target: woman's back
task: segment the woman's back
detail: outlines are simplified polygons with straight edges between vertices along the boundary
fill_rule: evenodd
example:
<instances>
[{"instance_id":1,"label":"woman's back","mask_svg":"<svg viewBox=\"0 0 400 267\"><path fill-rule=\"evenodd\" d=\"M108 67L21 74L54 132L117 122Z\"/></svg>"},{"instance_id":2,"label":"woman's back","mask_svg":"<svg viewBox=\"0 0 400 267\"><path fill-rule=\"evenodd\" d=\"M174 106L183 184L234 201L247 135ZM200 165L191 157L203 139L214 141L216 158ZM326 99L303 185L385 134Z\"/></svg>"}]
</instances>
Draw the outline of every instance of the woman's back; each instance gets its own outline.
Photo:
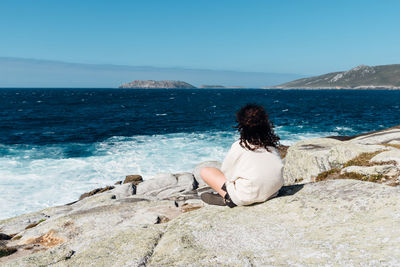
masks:
<instances>
[{"instance_id":1,"label":"woman's back","mask_svg":"<svg viewBox=\"0 0 400 267\"><path fill-rule=\"evenodd\" d=\"M227 187L233 201L242 205L246 205L256 202L261 202L266 200L280 189L283 184L282 170L283 164L279 154L274 147L260 148L253 150L242 147L238 141L233 144L222 165L221 170L225 175L228 181L227 183Z\"/></svg>"},{"instance_id":2,"label":"woman's back","mask_svg":"<svg viewBox=\"0 0 400 267\"><path fill-rule=\"evenodd\" d=\"M247 205L258 202L262 202L276 195L283 184L282 170L283 166L282 161L276 149L278 147L280 138L273 131L274 126L270 121L267 113L262 106L254 104L248 104L240 109L236 114L237 125L235 126L240 134L239 140L233 144L222 165L221 170L207 167L202 168L200 174L205 182L218 192L220 198L216 197L212 194L207 192L201 195L202 200L207 203L218 205L227 205L231 207L238 205ZM224 199L222 203L221 197Z\"/></svg>"}]
</instances>

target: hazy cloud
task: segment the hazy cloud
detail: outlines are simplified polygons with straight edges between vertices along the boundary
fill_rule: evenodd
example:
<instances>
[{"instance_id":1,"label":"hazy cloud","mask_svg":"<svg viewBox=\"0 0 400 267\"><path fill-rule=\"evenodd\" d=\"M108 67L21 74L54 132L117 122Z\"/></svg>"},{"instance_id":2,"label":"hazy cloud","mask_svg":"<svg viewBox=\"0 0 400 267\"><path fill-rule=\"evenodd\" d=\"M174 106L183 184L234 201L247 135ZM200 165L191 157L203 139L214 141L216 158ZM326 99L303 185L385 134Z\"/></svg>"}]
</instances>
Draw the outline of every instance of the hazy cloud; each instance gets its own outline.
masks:
<instances>
[{"instance_id":1,"label":"hazy cloud","mask_svg":"<svg viewBox=\"0 0 400 267\"><path fill-rule=\"evenodd\" d=\"M54 61L0 57L0 87L94 87L105 87L109 88L118 87L120 84L134 80L178 80L185 81L196 86L205 85L217 85L234 86L257 87L270 86L279 84L303 77L304 75L281 73L245 72L199 69L167 68L140 66L107 65L70 63Z\"/></svg>"}]
</instances>

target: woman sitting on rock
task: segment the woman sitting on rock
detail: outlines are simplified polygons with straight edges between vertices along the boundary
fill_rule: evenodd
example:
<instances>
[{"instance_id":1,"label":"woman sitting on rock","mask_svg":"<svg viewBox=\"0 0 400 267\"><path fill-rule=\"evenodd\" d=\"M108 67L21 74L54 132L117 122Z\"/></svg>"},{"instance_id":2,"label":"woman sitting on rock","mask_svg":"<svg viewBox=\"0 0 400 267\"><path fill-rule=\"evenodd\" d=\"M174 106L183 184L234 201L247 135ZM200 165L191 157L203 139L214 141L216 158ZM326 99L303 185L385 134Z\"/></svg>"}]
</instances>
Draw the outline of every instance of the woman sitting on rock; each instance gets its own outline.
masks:
<instances>
[{"instance_id":1,"label":"woman sitting on rock","mask_svg":"<svg viewBox=\"0 0 400 267\"><path fill-rule=\"evenodd\" d=\"M209 204L233 207L237 205L249 205L253 203L262 202L277 195L279 190L283 184L283 179L282 172L283 164L277 149L279 138L274 132L272 123L269 120L268 115L262 106L252 104L248 104L240 109L236 114L237 128L240 134L240 139L234 143L223 162L220 170L216 168L208 167L202 168L200 174L203 180L212 188L218 192L218 194L208 193L203 193L200 199Z\"/></svg>"}]
</instances>

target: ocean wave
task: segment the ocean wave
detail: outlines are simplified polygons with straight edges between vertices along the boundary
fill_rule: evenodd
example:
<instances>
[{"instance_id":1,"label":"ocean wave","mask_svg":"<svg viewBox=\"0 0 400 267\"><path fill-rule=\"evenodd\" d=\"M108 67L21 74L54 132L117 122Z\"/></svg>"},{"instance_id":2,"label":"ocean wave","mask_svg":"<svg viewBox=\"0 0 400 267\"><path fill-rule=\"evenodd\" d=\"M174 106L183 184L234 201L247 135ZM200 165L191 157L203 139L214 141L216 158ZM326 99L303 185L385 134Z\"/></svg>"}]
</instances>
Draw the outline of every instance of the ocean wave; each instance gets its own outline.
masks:
<instances>
[{"instance_id":1,"label":"ocean wave","mask_svg":"<svg viewBox=\"0 0 400 267\"><path fill-rule=\"evenodd\" d=\"M209 160L222 160L236 137L234 133L218 132L210 133L180 133L174 134L124 137L116 136L84 148L91 149L87 156L69 157L71 148L67 145L31 146L27 145L1 145L2 154L0 158L0 186L1 190L0 199L1 206L8 208L0 210L0 219L56 205L64 204L76 200L80 194L98 187L110 185L130 174L141 174L145 180L160 172L173 172L191 171L199 162ZM76 147L77 143L70 146Z\"/></svg>"},{"instance_id":2,"label":"ocean wave","mask_svg":"<svg viewBox=\"0 0 400 267\"><path fill-rule=\"evenodd\" d=\"M333 129L336 131L342 131L351 132L355 132L355 130L350 127L341 126L337 126Z\"/></svg>"},{"instance_id":3,"label":"ocean wave","mask_svg":"<svg viewBox=\"0 0 400 267\"><path fill-rule=\"evenodd\" d=\"M119 180L123 180L127 174L141 174L145 180L160 172L175 172L192 171L195 166L202 161L215 160L222 161L233 142L238 139L238 133L232 132L217 131L217 132L179 133L160 135L141 135L129 137L115 136L103 141L92 144L69 144L38 146L28 145L0 145L0 187L2 191L0 195L0 204L7 209L0 210L0 219L56 205L66 204L79 198L80 194L95 188L113 184ZM290 145L299 140L337 134L333 132L308 132L293 134L295 127L277 127L276 130L281 138L281 144Z\"/></svg>"}]
</instances>

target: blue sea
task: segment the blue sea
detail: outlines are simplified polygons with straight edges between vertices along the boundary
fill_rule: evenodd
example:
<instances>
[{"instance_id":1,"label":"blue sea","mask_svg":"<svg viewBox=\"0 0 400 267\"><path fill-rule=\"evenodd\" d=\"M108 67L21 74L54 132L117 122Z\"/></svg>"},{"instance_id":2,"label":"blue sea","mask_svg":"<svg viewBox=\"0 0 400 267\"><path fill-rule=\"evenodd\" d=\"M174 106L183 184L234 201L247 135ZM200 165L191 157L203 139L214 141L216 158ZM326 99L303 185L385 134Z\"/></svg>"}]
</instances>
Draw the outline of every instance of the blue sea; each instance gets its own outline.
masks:
<instances>
[{"instance_id":1,"label":"blue sea","mask_svg":"<svg viewBox=\"0 0 400 267\"><path fill-rule=\"evenodd\" d=\"M382 90L272 90L250 89L195 89L191 90L159 89L0 89L0 219L74 201L83 193L98 187L112 184L130 174L141 174L145 180L160 172L176 172L191 171L197 163L208 160L223 160L225 154L238 136L233 127L235 123L235 112L246 103L261 103L269 113L283 144L288 145L303 139L335 135L353 135L389 127L400 124L400 91Z\"/></svg>"}]
</instances>

